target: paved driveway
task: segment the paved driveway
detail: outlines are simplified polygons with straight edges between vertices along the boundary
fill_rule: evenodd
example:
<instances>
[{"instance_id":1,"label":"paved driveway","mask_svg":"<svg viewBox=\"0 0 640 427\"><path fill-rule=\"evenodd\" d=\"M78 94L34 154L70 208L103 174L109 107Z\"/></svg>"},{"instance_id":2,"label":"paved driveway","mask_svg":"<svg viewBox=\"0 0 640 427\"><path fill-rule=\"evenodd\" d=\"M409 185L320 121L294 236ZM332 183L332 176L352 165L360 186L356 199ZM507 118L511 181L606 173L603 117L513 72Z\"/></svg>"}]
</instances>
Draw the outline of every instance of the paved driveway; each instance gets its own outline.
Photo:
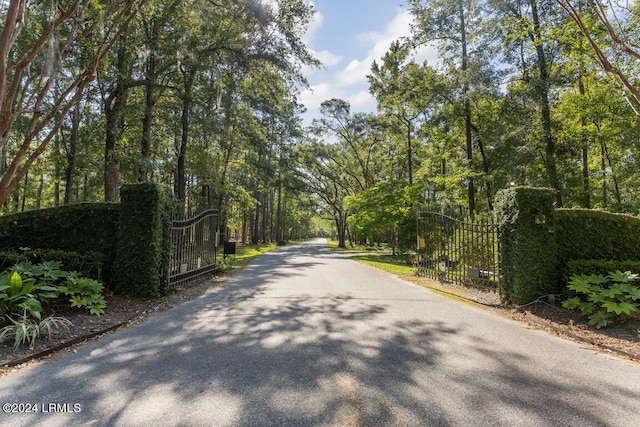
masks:
<instances>
[{"instance_id":1,"label":"paved driveway","mask_svg":"<svg viewBox=\"0 0 640 427\"><path fill-rule=\"evenodd\" d=\"M35 413L0 413L0 426L43 426L111 425L126 426L454 426L627 426L640 425L640 365L603 355L472 307L453 301L327 250L321 240L275 251L258 258L244 273L213 292L48 365L33 367L0 380L0 401L4 410L39 410Z\"/></svg>"}]
</instances>

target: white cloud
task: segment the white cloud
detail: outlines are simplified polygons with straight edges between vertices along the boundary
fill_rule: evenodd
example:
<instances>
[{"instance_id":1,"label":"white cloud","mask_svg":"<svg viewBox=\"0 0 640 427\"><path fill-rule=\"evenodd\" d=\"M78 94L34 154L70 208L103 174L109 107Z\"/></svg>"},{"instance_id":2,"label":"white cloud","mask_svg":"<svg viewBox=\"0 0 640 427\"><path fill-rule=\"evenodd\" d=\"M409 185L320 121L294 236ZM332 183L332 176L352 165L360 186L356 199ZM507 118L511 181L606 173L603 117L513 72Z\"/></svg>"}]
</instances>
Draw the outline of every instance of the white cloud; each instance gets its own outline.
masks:
<instances>
[{"instance_id":1,"label":"white cloud","mask_svg":"<svg viewBox=\"0 0 640 427\"><path fill-rule=\"evenodd\" d=\"M350 103L353 112L374 112L376 108L375 98L369 93L367 77L371 70L371 66L374 60L380 60L388 50L392 42L410 35L410 25L413 19L409 10L400 10L381 32L373 31L357 34L356 38L363 46L364 56L352 58L343 68L337 68L345 58L327 51L315 52L317 57L325 64L326 70L313 73L319 80L309 89L302 92L300 100L307 108L308 112L304 118L310 125L311 119L319 117L319 108L322 102L334 98L344 99ZM436 50L430 47L425 47L415 54L415 59L421 62L425 60L431 62L436 60L437 56ZM315 31L323 25L321 15L316 22Z\"/></svg>"},{"instance_id":2,"label":"white cloud","mask_svg":"<svg viewBox=\"0 0 640 427\"><path fill-rule=\"evenodd\" d=\"M374 112L377 107L377 103L374 97L367 91L358 92L352 95L349 100L353 112Z\"/></svg>"},{"instance_id":3,"label":"white cloud","mask_svg":"<svg viewBox=\"0 0 640 427\"><path fill-rule=\"evenodd\" d=\"M323 27L324 19L323 15L318 12L318 11L314 9L314 14L308 25L305 33L302 37L303 42L308 45L313 41L318 30ZM314 6L314 2L309 2L310 5Z\"/></svg>"},{"instance_id":4,"label":"white cloud","mask_svg":"<svg viewBox=\"0 0 640 427\"><path fill-rule=\"evenodd\" d=\"M336 66L342 62L344 58L343 56L336 55L329 51L325 50L317 52L312 50L315 57L321 61L324 67L330 68Z\"/></svg>"}]
</instances>

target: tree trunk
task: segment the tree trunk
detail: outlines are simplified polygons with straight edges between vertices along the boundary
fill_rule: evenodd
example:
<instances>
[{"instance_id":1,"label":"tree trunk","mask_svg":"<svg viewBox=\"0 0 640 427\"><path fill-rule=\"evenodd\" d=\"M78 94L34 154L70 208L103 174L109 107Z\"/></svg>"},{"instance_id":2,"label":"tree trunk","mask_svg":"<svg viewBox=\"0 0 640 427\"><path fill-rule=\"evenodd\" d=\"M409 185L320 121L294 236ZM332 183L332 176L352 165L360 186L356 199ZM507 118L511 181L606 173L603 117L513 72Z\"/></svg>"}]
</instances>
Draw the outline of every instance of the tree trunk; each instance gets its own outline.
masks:
<instances>
[{"instance_id":1,"label":"tree trunk","mask_svg":"<svg viewBox=\"0 0 640 427\"><path fill-rule=\"evenodd\" d=\"M279 169L278 174L278 179L277 200L276 217L275 238L277 244L283 244L283 235L282 231L283 227L282 220L282 189L281 176L281 172Z\"/></svg>"},{"instance_id":2,"label":"tree trunk","mask_svg":"<svg viewBox=\"0 0 640 427\"><path fill-rule=\"evenodd\" d=\"M119 136L120 131L124 126L124 110L130 85L127 81L127 61L126 46L127 40L125 36L119 44L118 49L117 62L118 78L110 94L104 98L104 113L106 122L104 178L104 197L106 202L117 202L118 198L119 172L119 163L116 152L116 146Z\"/></svg>"},{"instance_id":3,"label":"tree trunk","mask_svg":"<svg viewBox=\"0 0 640 427\"><path fill-rule=\"evenodd\" d=\"M463 0L459 0L459 12L462 54L463 90L463 95L465 122L465 134L468 170L473 175L473 152L472 135L471 106L468 97L469 86L466 73L468 69L467 40L466 35L466 28L464 6ZM468 195L469 211L472 219L476 210L475 201L475 186L473 176L470 176L468 182Z\"/></svg>"},{"instance_id":4,"label":"tree trunk","mask_svg":"<svg viewBox=\"0 0 640 427\"><path fill-rule=\"evenodd\" d=\"M61 170L61 162L56 161L54 171L54 207L58 207L60 204L60 190ZM60 151L60 132L54 137L54 150L56 157L61 158Z\"/></svg>"},{"instance_id":5,"label":"tree trunk","mask_svg":"<svg viewBox=\"0 0 640 427\"><path fill-rule=\"evenodd\" d=\"M245 244L247 241L247 234L248 220L248 216L246 210L247 209L243 209L242 231L241 234L241 244Z\"/></svg>"},{"instance_id":6,"label":"tree trunk","mask_svg":"<svg viewBox=\"0 0 640 427\"><path fill-rule=\"evenodd\" d=\"M602 185L602 199L603 207L606 207L608 204L607 180L606 168L605 145L603 141L601 144L601 163Z\"/></svg>"},{"instance_id":7,"label":"tree trunk","mask_svg":"<svg viewBox=\"0 0 640 427\"><path fill-rule=\"evenodd\" d=\"M27 171L24 176L24 186L22 200L20 211L24 213L25 207L28 187L29 181L29 175L28 171Z\"/></svg>"},{"instance_id":8,"label":"tree trunk","mask_svg":"<svg viewBox=\"0 0 640 427\"><path fill-rule=\"evenodd\" d=\"M406 119L407 125L407 149L408 153L407 157L408 163L408 176L409 186L413 185L413 162L412 155L413 157L412 148L412 125L411 120Z\"/></svg>"},{"instance_id":9,"label":"tree trunk","mask_svg":"<svg viewBox=\"0 0 640 427\"><path fill-rule=\"evenodd\" d=\"M183 106L181 118L181 122L182 130L180 143L177 154L177 166L175 182L175 193L184 210L186 199L186 156L189 137L190 118L190 114L193 102L192 91L193 84L195 77L195 66L187 73L183 73L184 85L184 92L182 98Z\"/></svg>"},{"instance_id":10,"label":"tree trunk","mask_svg":"<svg viewBox=\"0 0 640 427\"><path fill-rule=\"evenodd\" d=\"M346 229L345 225L343 220L342 222L342 217L341 213L336 213L335 216L336 227L338 236L338 247L341 248L346 248Z\"/></svg>"},{"instance_id":11,"label":"tree trunk","mask_svg":"<svg viewBox=\"0 0 640 427\"><path fill-rule=\"evenodd\" d=\"M39 185L37 191L36 201L36 205L35 210L40 210L41 209L42 195L44 187L44 183L45 179L44 174L40 176Z\"/></svg>"},{"instance_id":12,"label":"tree trunk","mask_svg":"<svg viewBox=\"0 0 640 427\"><path fill-rule=\"evenodd\" d=\"M561 188L557 174L556 157L556 143L552 131L551 111L549 98L550 84L550 79L544 47L542 41L538 11L537 6L537 0L530 0L534 30L531 37L535 46L537 61L539 72L539 86L537 89L538 102L540 106L543 129L544 155L544 162L548 177L550 187L554 190L556 199L555 205L559 208L563 206Z\"/></svg>"},{"instance_id":13,"label":"tree trunk","mask_svg":"<svg viewBox=\"0 0 640 427\"><path fill-rule=\"evenodd\" d=\"M156 86L156 62L155 53L152 49L148 60L147 71L147 80L145 86L146 93L145 100L145 112L142 124L141 157L141 163L139 169L139 173L138 182L146 182L149 178L149 168L151 163L152 145L152 136L153 118L156 100L155 92Z\"/></svg>"},{"instance_id":14,"label":"tree trunk","mask_svg":"<svg viewBox=\"0 0 640 427\"><path fill-rule=\"evenodd\" d=\"M262 205L262 214L261 237L262 243L267 243L268 241L268 227L269 205L270 198L264 198L266 199Z\"/></svg>"},{"instance_id":15,"label":"tree trunk","mask_svg":"<svg viewBox=\"0 0 640 427\"><path fill-rule=\"evenodd\" d=\"M116 153L116 145L119 132L119 127L125 102L125 96L124 92L120 93L121 85L117 83L114 101L112 107L108 101L105 110L106 128L105 149L104 182L105 202L117 202L118 198L119 164Z\"/></svg>"},{"instance_id":16,"label":"tree trunk","mask_svg":"<svg viewBox=\"0 0 640 427\"><path fill-rule=\"evenodd\" d=\"M67 163L65 170L65 190L64 203L65 205L73 203L73 191L75 175L76 159L79 135L79 131L81 116L80 107L78 103L74 108L72 115L72 125L70 137L66 155Z\"/></svg>"},{"instance_id":17,"label":"tree trunk","mask_svg":"<svg viewBox=\"0 0 640 427\"><path fill-rule=\"evenodd\" d=\"M83 202L87 202L88 196L88 174L89 173L85 172L84 176L82 194L82 200Z\"/></svg>"},{"instance_id":18,"label":"tree trunk","mask_svg":"<svg viewBox=\"0 0 640 427\"><path fill-rule=\"evenodd\" d=\"M256 206L254 219L252 239L252 244L256 245L259 243L260 227L260 219L261 201L261 197L259 191L256 196Z\"/></svg>"}]
</instances>

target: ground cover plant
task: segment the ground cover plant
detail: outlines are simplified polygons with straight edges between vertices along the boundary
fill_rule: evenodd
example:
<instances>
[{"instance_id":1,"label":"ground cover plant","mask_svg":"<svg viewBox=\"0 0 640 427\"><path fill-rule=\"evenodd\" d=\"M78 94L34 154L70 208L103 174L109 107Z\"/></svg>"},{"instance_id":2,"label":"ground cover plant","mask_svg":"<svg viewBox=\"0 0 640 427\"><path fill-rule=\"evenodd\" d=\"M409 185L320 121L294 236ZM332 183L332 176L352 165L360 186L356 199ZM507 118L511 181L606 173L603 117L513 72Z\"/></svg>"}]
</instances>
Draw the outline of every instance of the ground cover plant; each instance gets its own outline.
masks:
<instances>
[{"instance_id":1,"label":"ground cover plant","mask_svg":"<svg viewBox=\"0 0 640 427\"><path fill-rule=\"evenodd\" d=\"M594 326L598 329L608 325L614 321L639 312L640 306L640 287L634 285L640 276L636 273L616 271L606 276L593 274L589 275L572 275L567 288L576 294L562 303L563 307L571 309L580 310L582 314L589 318L589 324Z\"/></svg>"},{"instance_id":2,"label":"ground cover plant","mask_svg":"<svg viewBox=\"0 0 640 427\"><path fill-rule=\"evenodd\" d=\"M68 272L61 269L62 263L55 261L47 261L37 264L26 262L20 263L0 273L0 339L13 335L15 348L27 342L31 347L43 332L50 334L53 329L69 327L69 321L61 317L51 316L43 318L42 314L47 304L62 303L64 299L68 297L67 302L73 308L82 308L88 310L90 314L97 315L103 314L106 307L106 302L102 294L103 286L99 281L79 276L76 272Z\"/></svg>"}]
</instances>

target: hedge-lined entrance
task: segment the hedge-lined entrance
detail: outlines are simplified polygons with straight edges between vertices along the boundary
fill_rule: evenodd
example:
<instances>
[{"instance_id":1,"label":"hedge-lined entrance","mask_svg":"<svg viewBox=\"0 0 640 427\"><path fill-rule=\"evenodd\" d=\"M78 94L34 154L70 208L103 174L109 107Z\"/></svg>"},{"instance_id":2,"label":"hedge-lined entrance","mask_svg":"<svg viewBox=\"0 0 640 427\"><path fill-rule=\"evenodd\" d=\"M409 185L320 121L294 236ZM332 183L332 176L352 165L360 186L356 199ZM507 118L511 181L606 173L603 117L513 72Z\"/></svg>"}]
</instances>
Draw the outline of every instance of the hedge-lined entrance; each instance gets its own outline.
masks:
<instances>
[{"instance_id":1,"label":"hedge-lined entrance","mask_svg":"<svg viewBox=\"0 0 640 427\"><path fill-rule=\"evenodd\" d=\"M562 294L566 292L567 269L570 262L580 261L584 265L594 266L617 261L620 266L640 261L640 218L587 209L554 209L554 193L547 188L513 187L498 192L495 202L494 223L490 221L486 223L470 222L430 212L418 213L418 273L435 279L474 285L496 283L502 301L507 303L526 304L542 296ZM589 275L595 271L580 271Z\"/></svg>"}]
</instances>

